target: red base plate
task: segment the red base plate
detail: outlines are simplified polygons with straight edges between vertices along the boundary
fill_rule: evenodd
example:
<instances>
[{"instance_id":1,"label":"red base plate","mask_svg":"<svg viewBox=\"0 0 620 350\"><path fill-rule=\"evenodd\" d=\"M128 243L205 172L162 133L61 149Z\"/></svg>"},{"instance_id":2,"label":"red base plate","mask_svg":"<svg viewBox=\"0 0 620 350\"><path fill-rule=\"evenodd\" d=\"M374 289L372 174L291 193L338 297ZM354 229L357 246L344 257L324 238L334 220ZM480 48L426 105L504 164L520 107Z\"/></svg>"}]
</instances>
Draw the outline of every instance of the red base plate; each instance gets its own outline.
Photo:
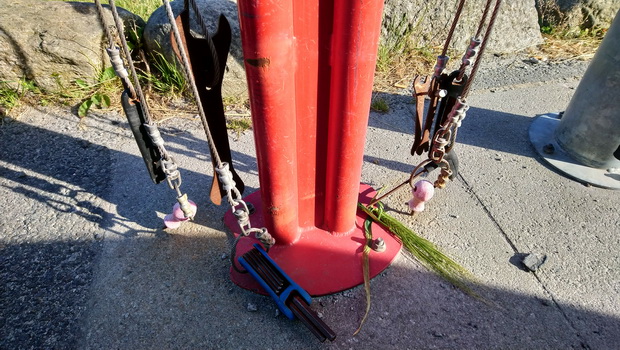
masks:
<instances>
[{"instance_id":1,"label":"red base plate","mask_svg":"<svg viewBox=\"0 0 620 350\"><path fill-rule=\"evenodd\" d=\"M269 250L269 255L292 279L312 296L318 296L330 294L349 289L363 283L362 253L365 242L364 231L364 222L367 215L358 209L356 220L356 226L352 233L344 236L335 236L326 231L316 228L305 230L298 241L291 245L275 245ZM371 250L369 257L370 277L374 277L389 266L399 252L402 244L384 228L373 222L372 230L373 238L383 238L386 244L386 250L380 253ZM262 294L267 294L249 274L240 274L231 268L231 280L241 287ZM260 190L247 196L245 200L255 206L256 212L250 216L252 227L264 227ZM253 244L258 242L255 238L249 237L240 240L237 246L235 261L241 255L251 249ZM368 204L376 192L369 186L361 183L359 201ZM226 224L236 237L240 232L236 219L229 211L224 218Z\"/></svg>"}]
</instances>

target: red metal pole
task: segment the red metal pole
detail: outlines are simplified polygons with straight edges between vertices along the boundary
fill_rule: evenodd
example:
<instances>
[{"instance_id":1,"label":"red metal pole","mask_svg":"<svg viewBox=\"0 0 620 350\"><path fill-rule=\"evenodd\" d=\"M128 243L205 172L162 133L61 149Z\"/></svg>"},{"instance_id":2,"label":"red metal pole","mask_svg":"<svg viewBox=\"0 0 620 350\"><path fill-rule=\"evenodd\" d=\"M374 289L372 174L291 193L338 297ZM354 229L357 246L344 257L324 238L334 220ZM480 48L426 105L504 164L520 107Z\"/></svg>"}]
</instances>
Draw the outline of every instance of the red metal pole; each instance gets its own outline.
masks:
<instances>
[{"instance_id":1,"label":"red metal pole","mask_svg":"<svg viewBox=\"0 0 620 350\"><path fill-rule=\"evenodd\" d=\"M248 82L259 171L265 223L280 244L291 244L299 239L298 220L297 147L295 89L295 42L293 30L293 10L292 1L274 1L266 0L255 0L238 2L246 72ZM251 30L243 30L246 25Z\"/></svg>"},{"instance_id":2,"label":"red metal pole","mask_svg":"<svg viewBox=\"0 0 620 350\"><path fill-rule=\"evenodd\" d=\"M297 67L296 74L297 136L299 199L299 225L302 230L311 229L322 226L324 221L324 209L326 178L327 132L330 104L330 63L332 28L333 5L332 1L298 0L294 2L295 25L294 30L296 39Z\"/></svg>"},{"instance_id":3,"label":"red metal pole","mask_svg":"<svg viewBox=\"0 0 620 350\"><path fill-rule=\"evenodd\" d=\"M331 65L331 105L329 114L327 168L326 178L325 229L336 234L347 233L354 229L359 186L372 89L383 4L382 0L350 0L348 1L336 1L333 18L333 35Z\"/></svg>"},{"instance_id":4,"label":"red metal pole","mask_svg":"<svg viewBox=\"0 0 620 350\"><path fill-rule=\"evenodd\" d=\"M344 290L363 283L362 254L365 238L363 228L366 214L357 211L357 202L369 203L375 191L368 186L360 184L361 172L383 2L379 0L238 0L246 72L251 102L253 124L261 190L247 196L246 201L254 203L258 212L250 216L252 227L266 227L277 241L268 253L291 277L312 295L322 295ZM382 227L373 223L373 237L384 239L387 249L383 252L370 252L370 276L374 276L387 267L400 250L401 243ZM250 276L231 269L231 280L245 288L258 291L257 283ZM252 237L239 240L236 250L237 257L250 249L255 241ZM231 212L225 215L226 224L238 235L240 228Z\"/></svg>"}]
</instances>

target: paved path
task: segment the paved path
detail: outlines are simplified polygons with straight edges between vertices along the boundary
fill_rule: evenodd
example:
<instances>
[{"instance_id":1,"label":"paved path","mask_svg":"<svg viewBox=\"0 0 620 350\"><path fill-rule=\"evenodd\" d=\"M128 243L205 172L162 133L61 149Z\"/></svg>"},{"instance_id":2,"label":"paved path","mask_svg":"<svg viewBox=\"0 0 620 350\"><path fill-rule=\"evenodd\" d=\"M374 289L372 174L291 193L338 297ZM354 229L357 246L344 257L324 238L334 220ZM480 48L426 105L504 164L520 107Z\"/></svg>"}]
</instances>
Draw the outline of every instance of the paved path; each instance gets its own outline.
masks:
<instances>
[{"instance_id":1,"label":"paved path","mask_svg":"<svg viewBox=\"0 0 620 350\"><path fill-rule=\"evenodd\" d=\"M272 301L236 287L228 278L228 237L221 220L225 209L208 204L211 164L198 120L178 119L165 122L161 130L183 169L184 188L201 207L195 221L169 235L161 229L161 219L175 201L172 191L150 183L122 117L112 114L88 116L81 124L69 111L29 108L16 120L3 120L0 132L0 349L78 348L91 349L229 349L262 348L281 349L326 347L339 349L502 348L578 348L611 349L620 345L620 221L618 192L582 185L558 174L543 164L529 143L528 126L535 115L564 110L579 80L570 73L542 77L539 71L538 79L517 82L510 86L485 85L470 97L471 108L459 134L460 176L444 190L438 191L424 213L412 217L404 214L408 193L404 189L385 201L393 214L459 261L480 280L483 302L463 294L405 255L400 255L391 267L372 281L372 310L362 333L353 337L366 305L362 287L315 299L314 307L339 335L334 343L322 345L300 324L277 315ZM385 95L392 110L386 114L371 114L362 180L376 187L391 186L403 180L419 159L409 156L413 107L407 95ZM232 142L235 161L250 191L259 188L251 133L245 133ZM521 270L514 257L531 252L548 254L548 261L536 274ZM248 304L257 305L257 311L248 312Z\"/></svg>"}]
</instances>

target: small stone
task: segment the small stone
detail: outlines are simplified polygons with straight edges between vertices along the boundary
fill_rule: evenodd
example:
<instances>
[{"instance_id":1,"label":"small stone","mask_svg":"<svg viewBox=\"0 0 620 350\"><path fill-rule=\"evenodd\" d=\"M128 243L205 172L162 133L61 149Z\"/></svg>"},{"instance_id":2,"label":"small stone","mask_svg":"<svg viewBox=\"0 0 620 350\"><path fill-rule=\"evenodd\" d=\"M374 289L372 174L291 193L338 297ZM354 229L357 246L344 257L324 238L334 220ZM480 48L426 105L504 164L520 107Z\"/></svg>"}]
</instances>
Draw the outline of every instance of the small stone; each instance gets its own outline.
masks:
<instances>
[{"instance_id":1,"label":"small stone","mask_svg":"<svg viewBox=\"0 0 620 350\"><path fill-rule=\"evenodd\" d=\"M228 258L228 254L224 253L221 255L221 260L226 260Z\"/></svg>"},{"instance_id":2,"label":"small stone","mask_svg":"<svg viewBox=\"0 0 620 350\"><path fill-rule=\"evenodd\" d=\"M248 303L247 306L247 311L252 312L256 312L258 309L257 305L253 303Z\"/></svg>"},{"instance_id":3,"label":"small stone","mask_svg":"<svg viewBox=\"0 0 620 350\"><path fill-rule=\"evenodd\" d=\"M442 333L435 331L433 331L432 334L434 337L439 338L443 338L445 335Z\"/></svg>"},{"instance_id":4,"label":"small stone","mask_svg":"<svg viewBox=\"0 0 620 350\"><path fill-rule=\"evenodd\" d=\"M522 262L526 268L533 272L538 270L546 261L547 260L547 256L543 254L542 255L531 253L524 256Z\"/></svg>"},{"instance_id":5,"label":"small stone","mask_svg":"<svg viewBox=\"0 0 620 350\"><path fill-rule=\"evenodd\" d=\"M540 63L540 60L534 57L530 57L528 61L528 62L532 64L536 64Z\"/></svg>"},{"instance_id":6,"label":"small stone","mask_svg":"<svg viewBox=\"0 0 620 350\"><path fill-rule=\"evenodd\" d=\"M277 317L276 318L280 316L281 312L279 308L276 308L275 311L275 316L273 317Z\"/></svg>"}]
</instances>

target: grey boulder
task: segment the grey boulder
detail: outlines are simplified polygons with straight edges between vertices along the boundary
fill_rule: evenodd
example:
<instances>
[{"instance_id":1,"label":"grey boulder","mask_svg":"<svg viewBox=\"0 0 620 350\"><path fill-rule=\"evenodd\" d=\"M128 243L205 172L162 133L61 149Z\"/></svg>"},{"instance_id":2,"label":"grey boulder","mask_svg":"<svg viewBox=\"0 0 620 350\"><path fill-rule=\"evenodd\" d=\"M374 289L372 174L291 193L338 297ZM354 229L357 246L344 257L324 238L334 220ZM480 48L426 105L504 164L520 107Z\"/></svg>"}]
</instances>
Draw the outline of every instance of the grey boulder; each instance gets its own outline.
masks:
<instances>
[{"instance_id":1,"label":"grey boulder","mask_svg":"<svg viewBox=\"0 0 620 350\"><path fill-rule=\"evenodd\" d=\"M63 90L77 79L94 82L99 74L108 63L108 58L104 50L105 35L94 4L90 3L31 0L20 0L16 1L5 1L0 8L0 80L15 85L22 78L34 81L41 89L52 92ZM142 19L124 10L118 10L127 28L144 25ZM114 24L111 11L105 9L108 23Z\"/></svg>"}]
</instances>

